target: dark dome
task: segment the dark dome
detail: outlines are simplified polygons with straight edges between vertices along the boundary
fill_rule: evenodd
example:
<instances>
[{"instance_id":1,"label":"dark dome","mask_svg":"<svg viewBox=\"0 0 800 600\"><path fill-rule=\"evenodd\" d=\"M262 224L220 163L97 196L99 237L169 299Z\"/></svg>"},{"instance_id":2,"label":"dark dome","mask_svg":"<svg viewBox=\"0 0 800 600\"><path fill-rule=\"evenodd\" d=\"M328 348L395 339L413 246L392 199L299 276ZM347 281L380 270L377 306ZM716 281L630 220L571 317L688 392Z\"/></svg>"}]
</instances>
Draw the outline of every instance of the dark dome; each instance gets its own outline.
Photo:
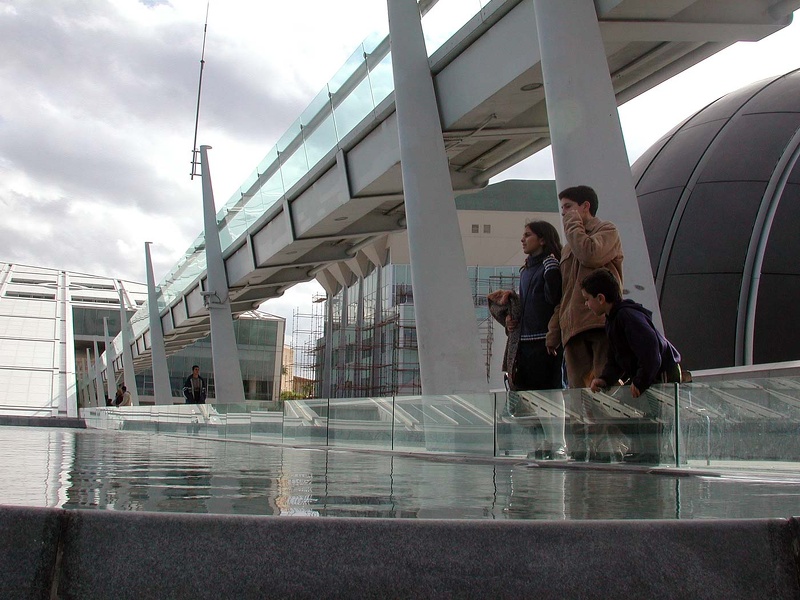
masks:
<instances>
[{"instance_id":1,"label":"dark dome","mask_svg":"<svg viewBox=\"0 0 800 600\"><path fill-rule=\"evenodd\" d=\"M800 69L782 76L758 82L718 99L676 127L645 152L632 168L666 333L682 353L687 369L700 369L800 359L800 143Z\"/></svg>"}]
</instances>

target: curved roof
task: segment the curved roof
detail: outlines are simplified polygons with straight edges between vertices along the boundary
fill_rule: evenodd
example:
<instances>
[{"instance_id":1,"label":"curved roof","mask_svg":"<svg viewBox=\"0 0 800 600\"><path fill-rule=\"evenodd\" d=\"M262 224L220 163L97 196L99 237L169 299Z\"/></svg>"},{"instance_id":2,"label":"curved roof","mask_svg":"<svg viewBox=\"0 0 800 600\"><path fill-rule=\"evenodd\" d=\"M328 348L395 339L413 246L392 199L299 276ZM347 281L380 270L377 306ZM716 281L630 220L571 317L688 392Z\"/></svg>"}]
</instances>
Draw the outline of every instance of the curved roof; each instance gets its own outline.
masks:
<instances>
[{"instance_id":1,"label":"curved roof","mask_svg":"<svg viewBox=\"0 0 800 600\"><path fill-rule=\"evenodd\" d=\"M667 133L632 166L666 333L682 351L687 368L709 368L800 359L800 267L800 237L796 234L800 211L800 69L787 74L751 84L712 103Z\"/></svg>"}]
</instances>

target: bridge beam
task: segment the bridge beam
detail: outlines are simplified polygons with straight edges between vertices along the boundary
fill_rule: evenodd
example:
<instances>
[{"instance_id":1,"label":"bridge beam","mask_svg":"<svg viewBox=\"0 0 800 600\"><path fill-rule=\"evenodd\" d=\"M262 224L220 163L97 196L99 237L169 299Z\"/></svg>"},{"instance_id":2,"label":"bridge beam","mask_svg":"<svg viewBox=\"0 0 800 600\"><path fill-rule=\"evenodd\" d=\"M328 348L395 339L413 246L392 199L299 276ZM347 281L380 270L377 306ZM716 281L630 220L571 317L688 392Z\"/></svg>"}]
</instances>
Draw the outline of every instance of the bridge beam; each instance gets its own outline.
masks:
<instances>
[{"instance_id":1,"label":"bridge beam","mask_svg":"<svg viewBox=\"0 0 800 600\"><path fill-rule=\"evenodd\" d=\"M131 395L133 405L139 406L138 392L135 377L135 372L131 347L134 340L132 328L127 314L124 291L121 286L118 291L119 297L121 327L122 347L122 359L124 378L124 384Z\"/></svg>"},{"instance_id":2,"label":"bridge beam","mask_svg":"<svg viewBox=\"0 0 800 600\"><path fill-rule=\"evenodd\" d=\"M155 403L159 405L172 404L172 392L169 377L163 330L157 299L157 294L150 250L150 242L145 242L145 251L149 318L151 346L151 357Z\"/></svg>"},{"instance_id":3,"label":"bridge beam","mask_svg":"<svg viewBox=\"0 0 800 600\"><path fill-rule=\"evenodd\" d=\"M466 264L437 103L425 45L418 6L416 0L388 0L388 11L403 187L406 211L422 392L427 395L488 392L486 369L481 366L477 325L466 273Z\"/></svg>"}]
</instances>

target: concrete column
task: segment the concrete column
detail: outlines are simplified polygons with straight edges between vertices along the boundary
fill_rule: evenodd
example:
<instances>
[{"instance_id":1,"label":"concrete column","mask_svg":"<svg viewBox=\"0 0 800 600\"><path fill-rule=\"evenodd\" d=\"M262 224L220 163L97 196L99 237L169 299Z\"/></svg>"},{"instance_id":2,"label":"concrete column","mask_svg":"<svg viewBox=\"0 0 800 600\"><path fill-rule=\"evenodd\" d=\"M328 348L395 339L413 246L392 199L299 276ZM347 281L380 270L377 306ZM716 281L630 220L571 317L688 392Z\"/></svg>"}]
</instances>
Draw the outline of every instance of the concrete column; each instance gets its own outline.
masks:
<instances>
[{"instance_id":1,"label":"concrete column","mask_svg":"<svg viewBox=\"0 0 800 600\"><path fill-rule=\"evenodd\" d=\"M94 376L97 396L98 406L105 406L105 400L103 391L102 376L102 372L97 341L95 340L93 344L95 362Z\"/></svg>"},{"instance_id":2,"label":"concrete column","mask_svg":"<svg viewBox=\"0 0 800 600\"><path fill-rule=\"evenodd\" d=\"M118 291L120 303L121 332L122 342L122 357L124 377L124 384L132 397L132 404L138 406L139 404L131 346L133 342L133 336L131 327L128 319L125 302L124 292L121 287Z\"/></svg>"},{"instance_id":3,"label":"concrete column","mask_svg":"<svg viewBox=\"0 0 800 600\"><path fill-rule=\"evenodd\" d=\"M625 295L653 310L657 327L662 328L656 291L635 190L618 115L617 106L593 0L533 0L535 11L556 179L558 189L584 184L595 188L599 198L598 217L615 223L620 233L624 255L624 281Z\"/></svg>"},{"instance_id":4,"label":"concrete column","mask_svg":"<svg viewBox=\"0 0 800 600\"><path fill-rule=\"evenodd\" d=\"M422 390L427 395L488 392L485 368L481 366L477 323L466 275L466 264L435 94L416 0L387 0L400 151L417 329Z\"/></svg>"},{"instance_id":5,"label":"concrete column","mask_svg":"<svg viewBox=\"0 0 800 600\"><path fill-rule=\"evenodd\" d=\"M215 211L215 206L208 157L209 146L203 144L200 148L201 159L205 248L207 268L207 288L203 293L209 311L211 324L211 347L214 372L216 401L226 403L243 403L245 399L237 344L235 338L226 274L221 249Z\"/></svg>"},{"instance_id":6,"label":"concrete column","mask_svg":"<svg viewBox=\"0 0 800 600\"><path fill-rule=\"evenodd\" d=\"M90 349L86 347L86 372L85 370L87 389L87 402L85 406L98 406L98 399L96 395L96 390L95 390L91 365L92 363Z\"/></svg>"},{"instance_id":7,"label":"concrete column","mask_svg":"<svg viewBox=\"0 0 800 600\"><path fill-rule=\"evenodd\" d=\"M52 405L54 416L65 413L69 417L78 417L78 388L76 387L77 371L76 361L77 357L74 348L67 342L74 339L74 334L72 314L72 310L69 300L69 277L67 273L62 271L59 275L58 291L57 314L59 330L58 346L59 350L59 389L57 406Z\"/></svg>"},{"instance_id":8,"label":"concrete column","mask_svg":"<svg viewBox=\"0 0 800 600\"><path fill-rule=\"evenodd\" d=\"M105 359L107 387L107 391L109 398L114 399L116 392L116 378L114 366L115 355L113 345L110 338L108 328L108 317L103 317L104 331L105 355Z\"/></svg>"},{"instance_id":9,"label":"concrete column","mask_svg":"<svg viewBox=\"0 0 800 600\"><path fill-rule=\"evenodd\" d=\"M172 404L172 392L169 377L162 324L159 311L157 294L150 251L150 242L145 242L145 251L148 294L148 305L150 329L151 355L155 402L158 406Z\"/></svg>"}]
</instances>

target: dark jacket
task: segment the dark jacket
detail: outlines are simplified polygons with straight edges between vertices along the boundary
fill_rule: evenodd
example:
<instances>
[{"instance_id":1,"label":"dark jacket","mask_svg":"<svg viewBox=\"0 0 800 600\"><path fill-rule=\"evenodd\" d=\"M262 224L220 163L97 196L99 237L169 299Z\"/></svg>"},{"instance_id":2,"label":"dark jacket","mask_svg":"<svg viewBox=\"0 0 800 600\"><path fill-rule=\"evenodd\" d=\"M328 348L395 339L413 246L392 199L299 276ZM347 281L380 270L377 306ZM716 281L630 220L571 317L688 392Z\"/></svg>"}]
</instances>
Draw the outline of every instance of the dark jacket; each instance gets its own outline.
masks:
<instances>
[{"instance_id":1,"label":"dark jacket","mask_svg":"<svg viewBox=\"0 0 800 600\"><path fill-rule=\"evenodd\" d=\"M521 341L528 341L545 340L548 330L548 324L553 314L555 307L559 304L561 297L562 280L558 260L551 255L540 254L536 256L528 256L525 263L520 272L521 329L520 334Z\"/></svg>"},{"instance_id":2,"label":"dark jacket","mask_svg":"<svg viewBox=\"0 0 800 600\"><path fill-rule=\"evenodd\" d=\"M205 380L200 375L199 377L201 385L199 397L195 398L193 395L192 376L190 375L185 382L183 390L183 394L188 404L189 403L205 403L207 390Z\"/></svg>"},{"instance_id":3,"label":"dark jacket","mask_svg":"<svg viewBox=\"0 0 800 600\"><path fill-rule=\"evenodd\" d=\"M609 341L609 358L601 376L609 385L614 385L618 379L625 380L629 378L640 391L644 391L657 380L658 376L680 362L681 358L679 353L671 343L656 329L652 321L652 312L631 300L623 300L615 304L606 318L605 328Z\"/></svg>"}]
</instances>

